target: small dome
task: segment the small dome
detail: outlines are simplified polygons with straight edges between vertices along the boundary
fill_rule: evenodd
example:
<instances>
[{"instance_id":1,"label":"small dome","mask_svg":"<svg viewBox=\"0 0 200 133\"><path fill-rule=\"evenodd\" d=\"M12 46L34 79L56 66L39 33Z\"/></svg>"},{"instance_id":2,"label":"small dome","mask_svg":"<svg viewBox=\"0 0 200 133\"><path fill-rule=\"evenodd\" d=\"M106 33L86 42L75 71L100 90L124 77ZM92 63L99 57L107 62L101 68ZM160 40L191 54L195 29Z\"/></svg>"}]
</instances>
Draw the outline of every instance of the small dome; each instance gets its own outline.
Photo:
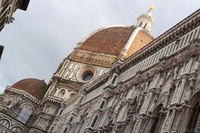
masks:
<instances>
[{"instance_id":1,"label":"small dome","mask_svg":"<svg viewBox=\"0 0 200 133\"><path fill-rule=\"evenodd\" d=\"M85 40L79 48L81 50L91 51L97 53L102 53L112 55L119 56L120 53L122 49L123 49L132 33L135 28L131 27L124 27L118 26L120 27L112 27L106 28L95 33Z\"/></svg>"},{"instance_id":2,"label":"small dome","mask_svg":"<svg viewBox=\"0 0 200 133\"><path fill-rule=\"evenodd\" d=\"M47 90L47 88L48 88L46 83L43 81L45 80L43 80L28 78L29 79L24 79L19 81L12 85L13 88L20 90L22 90L28 93L33 96L37 99L41 100L45 94Z\"/></svg>"}]
</instances>

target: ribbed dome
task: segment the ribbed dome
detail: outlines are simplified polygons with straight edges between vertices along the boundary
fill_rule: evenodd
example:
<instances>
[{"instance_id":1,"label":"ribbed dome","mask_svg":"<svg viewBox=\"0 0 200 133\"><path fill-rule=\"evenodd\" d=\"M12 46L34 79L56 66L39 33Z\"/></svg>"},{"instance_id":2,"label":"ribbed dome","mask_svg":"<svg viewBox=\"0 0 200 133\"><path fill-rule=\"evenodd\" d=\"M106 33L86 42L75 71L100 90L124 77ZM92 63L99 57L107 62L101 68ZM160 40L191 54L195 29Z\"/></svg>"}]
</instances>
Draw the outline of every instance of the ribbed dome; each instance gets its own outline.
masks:
<instances>
[{"instance_id":1,"label":"ribbed dome","mask_svg":"<svg viewBox=\"0 0 200 133\"><path fill-rule=\"evenodd\" d=\"M46 92L48 87L47 88L47 84L44 81L44 80L35 79L31 78L27 78L29 79L24 79L19 81L12 85L13 88L20 90L22 90L28 93L36 98L40 100L42 99Z\"/></svg>"},{"instance_id":2,"label":"ribbed dome","mask_svg":"<svg viewBox=\"0 0 200 133\"><path fill-rule=\"evenodd\" d=\"M110 27L99 31L96 33L92 35L87 39L83 42L83 43L79 48L80 50L84 50L91 51L97 53L101 53L113 55L118 56L126 44L126 43L131 35L134 29L133 27Z\"/></svg>"}]
</instances>

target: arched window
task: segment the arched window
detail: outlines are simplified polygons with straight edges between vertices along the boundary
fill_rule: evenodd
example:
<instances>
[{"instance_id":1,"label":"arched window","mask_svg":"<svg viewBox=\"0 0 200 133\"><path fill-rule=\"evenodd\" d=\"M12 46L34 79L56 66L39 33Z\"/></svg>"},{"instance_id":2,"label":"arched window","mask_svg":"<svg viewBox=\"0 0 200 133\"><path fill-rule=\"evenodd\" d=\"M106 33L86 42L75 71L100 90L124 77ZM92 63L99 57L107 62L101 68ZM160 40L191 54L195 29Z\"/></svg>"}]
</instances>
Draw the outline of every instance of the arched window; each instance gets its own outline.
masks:
<instances>
[{"instance_id":1,"label":"arched window","mask_svg":"<svg viewBox=\"0 0 200 133\"><path fill-rule=\"evenodd\" d=\"M103 109L104 105L105 105L105 101L103 99L103 102L102 100L99 108L102 109Z\"/></svg>"},{"instance_id":2,"label":"arched window","mask_svg":"<svg viewBox=\"0 0 200 133\"><path fill-rule=\"evenodd\" d=\"M63 109L60 109L59 115L61 115L63 111Z\"/></svg>"},{"instance_id":3,"label":"arched window","mask_svg":"<svg viewBox=\"0 0 200 133\"><path fill-rule=\"evenodd\" d=\"M93 120L91 124L91 127L94 127L97 121L99 116L97 115L96 115Z\"/></svg>"},{"instance_id":4,"label":"arched window","mask_svg":"<svg viewBox=\"0 0 200 133\"><path fill-rule=\"evenodd\" d=\"M23 129L20 127L13 127L12 130L14 133L23 133Z\"/></svg>"},{"instance_id":5,"label":"arched window","mask_svg":"<svg viewBox=\"0 0 200 133\"><path fill-rule=\"evenodd\" d=\"M29 119L32 113L32 110L30 110L27 108L23 108L20 113L18 117L17 116L17 120L18 120L25 124Z\"/></svg>"},{"instance_id":6,"label":"arched window","mask_svg":"<svg viewBox=\"0 0 200 133\"><path fill-rule=\"evenodd\" d=\"M4 119L2 120L0 120L0 125L5 126L3 127L9 128L10 126L10 124L8 120Z\"/></svg>"},{"instance_id":7,"label":"arched window","mask_svg":"<svg viewBox=\"0 0 200 133\"><path fill-rule=\"evenodd\" d=\"M53 125L50 129L50 133L51 132L54 130L54 126Z\"/></svg>"},{"instance_id":8,"label":"arched window","mask_svg":"<svg viewBox=\"0 0 200 133\"><path fill-rule=\"evenodd\" d=\"M70 124L72 122L73 118L73 116L71 116L71 118L69 120Z\"/></svg>"},{"instance_id":9,"label":"arched window","mask_svg":"<svg viewBox=\"0 0 200 133\"><path fill-rule=\"evenodd\" d=\"M63 89L59 92L58 97L63 98L65 94L66 91Z\"/></svg>"},{"instance_id":10,"label":"arched window","mask_svg":"<svg viewBox=\"0 0 200 133\"><path fill-rule=\"evenodd\" d=\"M145 23L144 28L145 30L147 26L147 23Z\"/></svg>"},{"instance_id":11,"label":"arched window","mask_svg":"<svg viewBox=\"0 0 200 133\"><path fill-rule=\"evenodd\" d=\"M142 25L142 22L140 22L139 27L143 26Z\"/></svg>"},{"instance_id":12,"label":"arched window","mask_svg":"<svg viewBox=\"0 0 200 133\"><path fill-rule=\"evenodd\" d=\"M63 133L67 133L68 128L66 127Z\"/></svg>"}]
</instances>

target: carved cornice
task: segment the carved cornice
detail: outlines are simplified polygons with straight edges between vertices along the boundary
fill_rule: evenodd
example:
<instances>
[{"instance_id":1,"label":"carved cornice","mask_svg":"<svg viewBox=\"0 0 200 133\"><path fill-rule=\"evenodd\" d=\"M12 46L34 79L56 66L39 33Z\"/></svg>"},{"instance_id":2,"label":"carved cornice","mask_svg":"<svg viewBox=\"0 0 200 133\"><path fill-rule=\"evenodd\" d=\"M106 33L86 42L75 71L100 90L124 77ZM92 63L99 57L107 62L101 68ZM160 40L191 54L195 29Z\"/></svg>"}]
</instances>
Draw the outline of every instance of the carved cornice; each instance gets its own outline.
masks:
<instances>
[{"instance_id":1,"label":"carved cornice","mask_svg":"<svg viewBox=\"0 0 200 133\"><path fill-rule=\"evenodd\" d=\"M83 50L79 50L79 49L75 51L70 55L69 59L73 61L75 61L81 63L90 64L108 68L112 66L113 63L117 60L117 56L101 53L97 53L89 51Z\"/></svg>"}]
</instances>

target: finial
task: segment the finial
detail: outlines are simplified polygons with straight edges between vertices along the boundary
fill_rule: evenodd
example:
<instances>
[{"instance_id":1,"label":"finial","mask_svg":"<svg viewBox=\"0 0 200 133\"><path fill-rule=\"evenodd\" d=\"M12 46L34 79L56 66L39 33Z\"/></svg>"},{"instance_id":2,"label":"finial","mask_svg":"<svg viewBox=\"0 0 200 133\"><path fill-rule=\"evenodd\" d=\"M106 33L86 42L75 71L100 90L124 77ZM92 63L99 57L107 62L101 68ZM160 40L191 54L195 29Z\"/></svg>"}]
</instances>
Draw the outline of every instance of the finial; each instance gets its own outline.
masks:
<instances>
[{"instance_id":1,"label":"finial","mask_svg":"<svg viewBox=\"0 0 200 133\"><path fill-rule=\"evenodd\" d=\"M154 6L152 4L149 8L150 11L153 11L154 10Z\"/></svg>"}]
</instances>

